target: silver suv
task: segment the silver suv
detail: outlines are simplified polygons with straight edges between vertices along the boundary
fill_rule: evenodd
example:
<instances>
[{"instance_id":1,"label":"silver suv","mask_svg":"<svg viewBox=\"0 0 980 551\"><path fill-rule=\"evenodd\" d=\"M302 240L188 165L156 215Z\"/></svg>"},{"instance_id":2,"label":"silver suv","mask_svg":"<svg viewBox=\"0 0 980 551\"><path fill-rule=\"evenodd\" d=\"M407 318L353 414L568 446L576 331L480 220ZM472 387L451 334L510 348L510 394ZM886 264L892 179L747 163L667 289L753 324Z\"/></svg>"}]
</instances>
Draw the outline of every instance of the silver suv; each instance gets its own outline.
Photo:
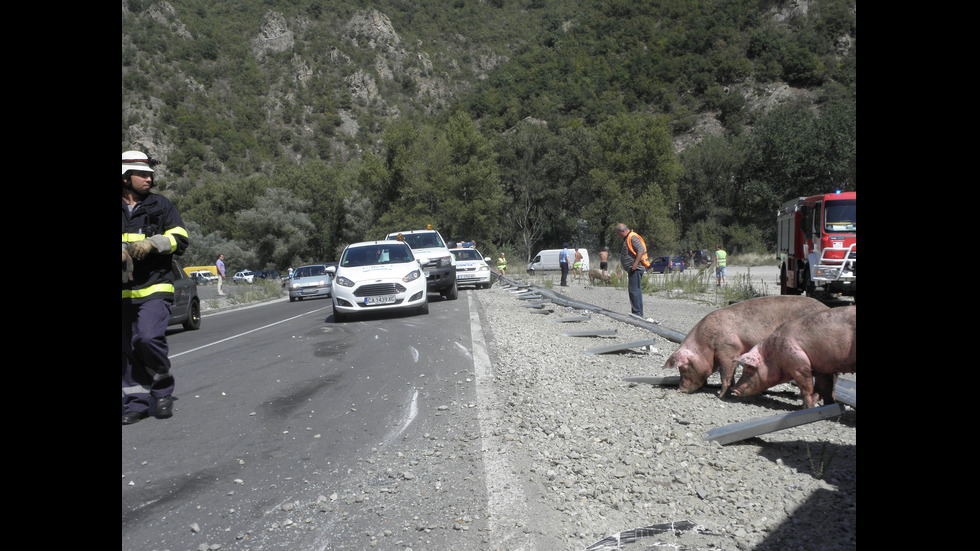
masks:
<instances>
[{"instance_id":1,"label":"silver suv","mask_svg":"<svg viewBox=\"0 0 980 551\"><path fill-rule=\"evenodd\" d=\"M456 263L455 258L450 252L445 241L438 231L432 229L403 231L390 233L383 240L398 240L407 243L411 248L413 253L421 262L427 281L427 288L429 292L437 292L449 300L455 300L458 296L458 290L456 282Z\"/></svg>"}]
</instances>

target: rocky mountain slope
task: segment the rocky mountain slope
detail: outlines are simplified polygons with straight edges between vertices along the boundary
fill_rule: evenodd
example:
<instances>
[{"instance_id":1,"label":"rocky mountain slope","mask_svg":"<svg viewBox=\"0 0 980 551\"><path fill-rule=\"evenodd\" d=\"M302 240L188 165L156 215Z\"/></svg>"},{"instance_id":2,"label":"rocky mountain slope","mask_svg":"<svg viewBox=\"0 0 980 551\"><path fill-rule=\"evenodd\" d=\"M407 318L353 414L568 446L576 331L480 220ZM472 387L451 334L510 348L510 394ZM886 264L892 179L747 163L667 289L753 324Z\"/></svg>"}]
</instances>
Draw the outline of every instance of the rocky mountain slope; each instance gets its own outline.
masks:
<instances>
[{"instance_id":1,"label":"rocky mountain slope","mask_svg":"<svg viewBox=\"0 0 980 551\"><path fill-rule=\"evenodd\" d=\"M372 6L308 8L300 12L261 6L240 8L262 22L255 25L241 14L215 8L192 8L181 2L123 0L123 91L123 144L148 150L165 162L180 149L176 160L185 165L196 157L202 171L241 171L245 167L233 166L241 155L247 155L236 142L250 126L259 141L278 138L282 155L288 159L331 158L343 161L358 156L364 148L375 147L386 124L399 117L430 116L456 104L529 43L539 40L524 29L543 31L566 12L527 9L518 15L526 28L499 32L500 44L472 34L470 20L461 19L457 33L444 29L429 37L415 28L398 28L387 14ZM725 94L741 94L749 113L794 98L816 101L815 91L778 82L759 82L749 79L723 89ZM675 149L680 151L708 135L720 135L726 130L718 109L691 114L693 122L675 136ZM812 15L817 0L775 2L767 14L773 25ZM227 126L192 128L212 111L216 118L231 121ZM221 31L240 34L240 49L232 49L218 37ZM842 57L853 47L853 37L843 35L837 42ZM573 18L561 21L562 33L580 23ZM521 9L500 1L490 3L502 10ZM246 113L246 109L260 108L264 121ZM134 28L151 27L149 36L134 33Z\"/></svg>"}]
</instances>

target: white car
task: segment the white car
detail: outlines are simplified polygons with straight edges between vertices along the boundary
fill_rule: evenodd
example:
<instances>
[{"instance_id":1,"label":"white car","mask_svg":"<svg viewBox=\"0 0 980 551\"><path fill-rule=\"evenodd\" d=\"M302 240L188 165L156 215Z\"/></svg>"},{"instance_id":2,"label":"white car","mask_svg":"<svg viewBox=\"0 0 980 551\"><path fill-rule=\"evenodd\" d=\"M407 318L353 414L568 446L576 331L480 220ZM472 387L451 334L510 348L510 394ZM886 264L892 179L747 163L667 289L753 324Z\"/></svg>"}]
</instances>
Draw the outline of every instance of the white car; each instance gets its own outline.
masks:
<instances>
[{"instance_id":1,"label":"white car","mask_svg":"<svg viewBox=\"0 0 980 551\"><path fill-rule=\"evenodd\" d=\"M235 273L232 279L236 283L253 283L255 277L253 272L249 270L245 270Z\"/></svg>"},{"instance_id":2,"label":"white car","mask_svg":"<svg viewBox=\"0 0 980 551\"><path fill-rule=\"evenodd\" d=\"M490 258L485 257L477 250L473 248L455 248L450 250L456 261L456 276L457 286L474 285L478 288L489 288L491 284L491 272L489 264Z\"/></svg>"},{"instance_id":3,"label":"white car","mask_svg":"<svg viewBox=\"0 0 980 551\"><path fill-rule=\"evenodd\" d=\"M402 241L409 245L422 266L426 277L429 292L437 292L448 300L456 300L458 296L458 288L456 283L455 264L455 258L450 252L440 233L429 226L426 230L409 230L389 233L384 239Z\"/></svg>"},{"instance_id":4,"label":"white car","mask_svg":"<svg viewBox=\"0 0 980 551\"><path fill-rule=\"evenodd\" d=\"M201 270L199 271L194 271L190 272L189 277L193 280L200 285L205 285L211 283L217 283L218 277L211 272L207 270Z\"/></svg>"},{"instance_id":5,"label":"white car","mask_svg":"<svg viewBox=\"0 0 980 551\"><path fill-rule=\"evenodd\" d=\"M343 252L336 267L331 266L327 269L333 273L332 302L335 322L345 321L351 314L391 310L413 310L421 314L428 314L427 280L419 262L408 245L399 241L375 241L351 244Z\"/></svg>"}]
</instances>

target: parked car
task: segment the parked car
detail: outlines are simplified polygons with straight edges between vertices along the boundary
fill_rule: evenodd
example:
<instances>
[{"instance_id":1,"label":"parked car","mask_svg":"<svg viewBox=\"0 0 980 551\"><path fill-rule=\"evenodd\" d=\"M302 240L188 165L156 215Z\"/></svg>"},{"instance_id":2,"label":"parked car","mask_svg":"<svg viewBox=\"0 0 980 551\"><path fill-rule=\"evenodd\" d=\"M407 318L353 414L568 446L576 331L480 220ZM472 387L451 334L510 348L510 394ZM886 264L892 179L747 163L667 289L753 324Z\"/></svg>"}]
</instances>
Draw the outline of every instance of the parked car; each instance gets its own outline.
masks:
<instances>
[{"instance_id":1,"label":"parked car","mask_svg":"<svg viewBox=\"0 0 980 551\"><path fill-rule=\"evenodd\" d=\"M302 266L294 270L292 279L288 283L290 301L296 301L305 298L322 296L323 297L331 297L332 277L328 272L325 264L312 265Z\"/></svg>"},{"instance_id":2,"label":"parked car","mask_svg":"<svg viewBox=\"0 0 980 551\"><path fill-rule=\"evenodd\" d=\"M254 276L264 279L271 280L275 280L280 278L280 274L275 270L269 270L265 271L254 272Z\"/></svg>"},{"instance_id":3,"label":"parked car","mask_svg":"<svg viewBox=\"0 0 980 551\"><path fill-rule=\"evenodd\" d=\"M414 256L421 262L427 282L429 292L437 292L448 300L456 300L458 296L458 287L456 281L455 257L449 252L449 248L439 232L429 227L423 230L408 230L388 233L384 240L403 241L411 247Z\"/></svg>"},{"instance_id":4,"label":"parked car","mask_svg":"<svg viewBox=\"0 0 980 551\"><path fill-rule=\"evenodd\" d=\"M651 262L650 271L654 273L666 273L676 271L684 272L682 271L686 268L683 257L677 256L671 257L663 256L654 258Z\"/></svg>"},{"instance_id":5,"label":"parked car","mask_svg":"<svg viewBox=\"0 0 980 551\"><path fill-rule=\"evenodd\" d=\"M696 268L712 264L713 260L713 257L710 251L706 249L697 249L689 252L689 258L685 266L692 266Z\"/></svg>"},{"instance_id":6,"label":"parked car","mask_svg":"<svg viewBox=\"0 0 980 551\"><path fill-rule=\"evenodd\" d=\"M473 248L454 248L450 250L456 260L456 276L457 286L474 285L478 288L489 288L491 284L491 272L488 263L491 259L482 255L479 251Z\"/></svg>"},{"instance_id":7,"label":"parked car","mask_svg":"<svg viewBox=\"0 0 980 551\"><path fill-rule=\"evenodd\" d=\"M253 283L255 278L255 274L249 270L244 270L236 273L233 277L233 282L238 283Z\"/></svg>"},{"instance_id":8,"label":"parked car","mask_svg":"<svg viewBox=\"0 0 980 551\"><path fill-rule=\"evenodd\" d=\"M168 325L182 324L186 330L198 330L201 325L201 311L200 302L197 291L197 285L195 281L183 272L175 259L172 264L172 269L174 276L174 300Z\"/></svg>"},{"instance_id":9,"label":"parked car","mask_svg":"<svg viewBox=\"0 0 980 551\"><path fill-rule=\"evenodd\" d=\"M393 310L413 310L420 314L428 314L427 280L420 261L415 256L411 247L402 241L385 240L350 244L343 252L337 265L328 268L333 274L332 304L335 322L342 322L354 314L376 311Z\"/></svg>"},{"instance_id":10,"label":"parked car","mask_svg":"<svg viewBox=\"0 0 980 551\"><path fill-rule=\"evenodd\" d=\"M218 276L207 270L201 270L199 271L194 271L190 272L189 277L194 280L196 284L200 285L204 285L218 282Z\"/></svg>"}]
</instances>

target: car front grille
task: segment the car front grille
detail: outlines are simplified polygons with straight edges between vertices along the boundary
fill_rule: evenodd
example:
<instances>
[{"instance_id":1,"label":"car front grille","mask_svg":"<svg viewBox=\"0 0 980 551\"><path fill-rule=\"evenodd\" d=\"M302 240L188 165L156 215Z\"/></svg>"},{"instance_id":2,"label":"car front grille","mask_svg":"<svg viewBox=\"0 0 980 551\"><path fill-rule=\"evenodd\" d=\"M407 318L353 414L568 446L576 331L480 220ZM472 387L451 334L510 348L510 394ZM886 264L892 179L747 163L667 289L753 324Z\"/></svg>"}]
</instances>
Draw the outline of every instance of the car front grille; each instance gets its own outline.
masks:
<instances>
[{"instance_id":1,"label":"car front grille","mask_svg":"<svg viewBox=\"0 0 980 551\"><path fill-rule=\"evenodd\" d=\"M406 288L400 284L392 283L382 283L380 284L371 284L362 286L355 290L353 294L358 297L389 295L405 292Z\"/></svg>"}]
</instances>

